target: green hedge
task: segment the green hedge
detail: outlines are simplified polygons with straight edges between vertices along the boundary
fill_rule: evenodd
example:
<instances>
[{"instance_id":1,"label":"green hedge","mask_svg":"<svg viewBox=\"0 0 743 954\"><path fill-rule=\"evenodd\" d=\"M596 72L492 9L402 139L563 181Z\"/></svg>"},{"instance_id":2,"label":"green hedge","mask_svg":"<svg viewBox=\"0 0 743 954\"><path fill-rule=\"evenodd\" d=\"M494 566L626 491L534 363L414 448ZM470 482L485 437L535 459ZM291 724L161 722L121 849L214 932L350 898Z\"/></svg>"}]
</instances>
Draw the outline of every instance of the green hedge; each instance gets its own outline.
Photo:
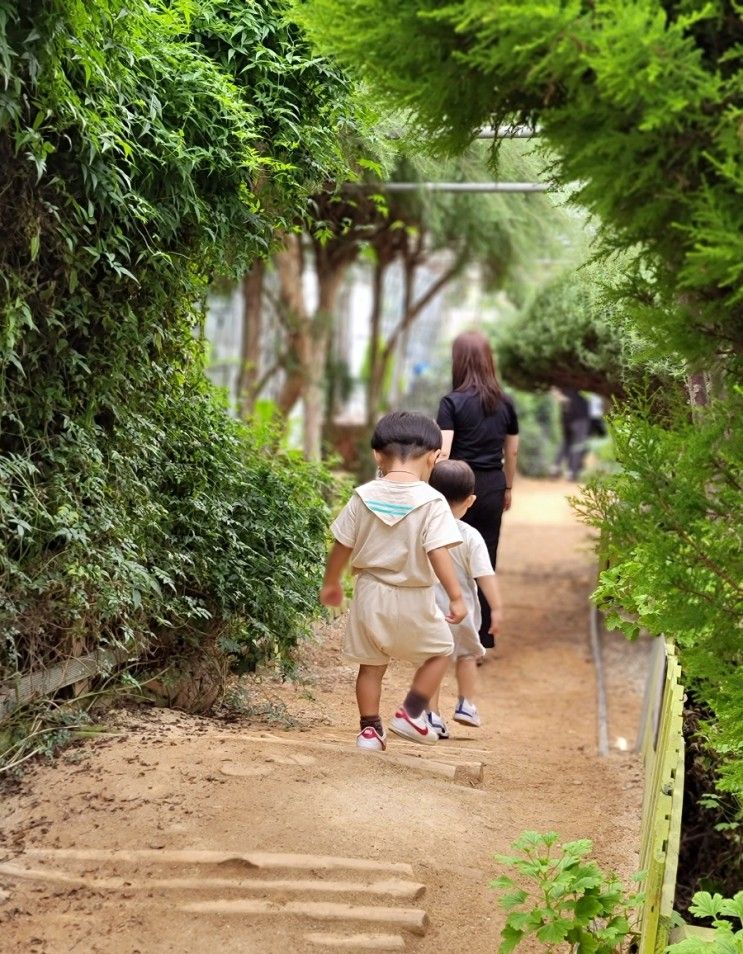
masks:
<instances>
[{"instance_id":1,"label":"green hedge","mask_svg":"<svg viewBox=\"0 0 743 954\"><path fill-rule=\"evenodd\" d=\"M240 4L214 0L185 4L156 0L10 0L0 8L0 221L0 504L0 676L92 647L175 631L196 638L217 635L247 665L292 645L312 604L323 539L325 475L262 448L259 438L225 417L203 382L201 349L193 335L206 286L215 273L243 269L305 210L307 197L323 180L344 174L338 129L348 123L346 81L308 51L299 31L285 22L282 0Z\"/></svg>"}]
</instances>

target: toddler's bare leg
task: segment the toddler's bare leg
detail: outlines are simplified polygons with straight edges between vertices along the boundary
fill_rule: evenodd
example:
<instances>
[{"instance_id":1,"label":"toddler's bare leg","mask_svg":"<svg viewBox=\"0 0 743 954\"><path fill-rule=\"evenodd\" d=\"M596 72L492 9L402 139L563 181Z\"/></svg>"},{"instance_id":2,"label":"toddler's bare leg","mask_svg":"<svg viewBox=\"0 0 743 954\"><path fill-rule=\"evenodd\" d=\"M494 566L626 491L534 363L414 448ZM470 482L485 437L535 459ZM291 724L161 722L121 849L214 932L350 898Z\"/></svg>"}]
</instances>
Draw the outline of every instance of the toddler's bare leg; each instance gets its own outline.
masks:
<instances>
[{"instance_id":1,"label":"toddler's bare leg","mask_svg":"<svg viewBox=\"0 0 743 954\"><path fill-rule=\"evenodd\" d=\"M382 682L387 666L360 665L356 683L356 694L359 711L361 718L379 716Z\"/></svg>"},{"instance_id":2,"label":"toddler's bare leg","mask_svg":"<svg viewBox=\"0 0 743 954\"><path fill-rule=\"evenodd\" d=\"M430 702L436 694L437 699L441 683L446 672L450 661L450 655L430 657L416 672L410 690Z\"/></svg>"},{"instance_id":3,"label":"toddler's bare leg","mask_svg":"<svg viewBox=\"0 0 743 954\"><path fill-rule=\"evenodd\" d=\"M430 712L439 713L440 711L440 685L431 697L427 707Z\"/></svg>"},{"instance_id":4,"label":"toddler's bare leg","mask_svg":"<svg viewBox=\"0 0 743 954\"><path fill-rule=\"evenodd\" d=\"M473 702L477 691L477 664L475 656L467 656L458 658L456 665L456 674L459 696Z\"/></svg>"}]
</instances>

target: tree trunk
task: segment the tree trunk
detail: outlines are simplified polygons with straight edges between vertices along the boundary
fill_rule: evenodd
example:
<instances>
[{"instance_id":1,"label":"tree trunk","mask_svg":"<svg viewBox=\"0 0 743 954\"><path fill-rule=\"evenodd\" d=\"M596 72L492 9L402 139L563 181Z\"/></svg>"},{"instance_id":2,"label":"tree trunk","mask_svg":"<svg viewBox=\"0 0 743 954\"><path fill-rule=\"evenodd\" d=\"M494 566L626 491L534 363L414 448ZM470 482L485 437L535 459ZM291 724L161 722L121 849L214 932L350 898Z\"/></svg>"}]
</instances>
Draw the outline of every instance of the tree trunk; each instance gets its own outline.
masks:
<instances>
[{"instance_id":1,"label":"tree trunk","mask_svg":"<svg viewBox=\"0 0 743 954\"><path fill-rule=\"evenodd\" d=\"M395 349L394 359L395 363L393 385L390 400L393 406L401 400L404 386L403 377L409 344L411 321L407 321L406 317L411 314L413 303L413 298L417 265L415 258L406 255L403 262L402 331L399 338L399 344Z\"/></svg>"},{"instance_id":2,"label":"tree trunk","mask_svg":"<svg viewBox=\"0 0 743 954\"><path fill-rule=\"evenodd\" d=\"M383 301L384 281L387 264L381 256L374 267L372 287L372 306L370 316L370 347L368 376L366 394L366 425L370 432L375 425L381 399L382 386L384 377L384 369L380 368L380 337Z\"/></svg>"},{"instance_id":3,"label":"tree trunk","mask_svg":"<svg viewBox=\"0 0 743 954\"><path fill-rule=\"evenodd\" d=\"M697 372L687 376L687 387L690 403L693 409L706 405L709 400L707 375L703 372Z\"/></svg>"},{"instance_id":4,"label":"tree trunk","mask_svg":"<svg viewBox=\"0 0 743 954\"><path fill-rule=\"evenodd\" d=\"M316 256L318 287L318 303L310 331L307 350L306 385L303 397L304 418L303 425L303 445L305 456L310 460L320 460L322 453L322 434L325 421L326 399L326 375L329 346L338 295L348 264L329 265Z\"/></svg>"},{"instance_id":5,"label":"tree trunk","mask_svg":"<svg viewBox=\"0 0 743 954\"><path fill-rule=\"evenodd\" d=\"M279 281L279 311L286 330L286 349L285 378L277 402L279 410L283 416L287 417L304 393L306 384L305 373L310 355L309 324L304 297L303 280L303 259L300 236L293 234L286 237L284 247L275 254L274 260Z\"/></svg>"},{"instance_id":6,"label":"tree trunk","mask_svg":"<svg viewBox=\"0 0 743 954\"><path fill-rule=\"evenodd\" d=\"M440 274L418 298L414 300L414 287L416 270L421 260L419 254L405 260L404 308L401 320L391 333L382 348L372 348L372 358L369 378L370 384L367 411L367 424L372 427L381 402L384 383L389 365L401 336L407 335L414 322L424 310L435 298L460 272L464 263L464 256L458 256L451 265Z\"/></svg>"},{"instance_id":7,"label":"tree trunk","mask_svg":"<svg viewBox=\"0 0 743 954\"><path fill-rule=\"evenodd\" d=\"M257 385L260 367L262 336L262 303L265 262L260 259L242 279L243 313L240 373L238 378L237 395L237 403L240 416L246 420L253 411L257 394Z\"/></svg>"}]
</instances>

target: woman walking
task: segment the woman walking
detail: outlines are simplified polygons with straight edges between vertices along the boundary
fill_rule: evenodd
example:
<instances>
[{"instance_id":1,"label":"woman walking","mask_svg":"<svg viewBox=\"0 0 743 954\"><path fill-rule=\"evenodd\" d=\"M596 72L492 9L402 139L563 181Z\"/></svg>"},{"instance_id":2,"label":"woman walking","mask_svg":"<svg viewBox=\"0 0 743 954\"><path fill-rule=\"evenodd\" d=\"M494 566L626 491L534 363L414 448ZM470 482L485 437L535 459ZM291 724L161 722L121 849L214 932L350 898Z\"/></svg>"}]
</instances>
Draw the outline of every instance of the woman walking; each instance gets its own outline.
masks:
<instances>
[{"instance_id":1,"label":"woman walking","mask_svg":"<svg viewBox=\"0 0 743 954\"><path fill-rule=\"evenodd\" d=\"M437 421L443 433L442 457L466 461L474 470L476 501L463 519L481 533L487 546L492 565L495 570L502 514L510 508L518 448L518 421L512 401L503 391L497 377L492 353L487 338L482 333L474 331L461 334L454 340L452 350L452 391L441 399ZM479 639L486 648L494 647L494 638L489 632L491 622L489 605L480 592L482 615Z\"/></svg>"}]
</instances>

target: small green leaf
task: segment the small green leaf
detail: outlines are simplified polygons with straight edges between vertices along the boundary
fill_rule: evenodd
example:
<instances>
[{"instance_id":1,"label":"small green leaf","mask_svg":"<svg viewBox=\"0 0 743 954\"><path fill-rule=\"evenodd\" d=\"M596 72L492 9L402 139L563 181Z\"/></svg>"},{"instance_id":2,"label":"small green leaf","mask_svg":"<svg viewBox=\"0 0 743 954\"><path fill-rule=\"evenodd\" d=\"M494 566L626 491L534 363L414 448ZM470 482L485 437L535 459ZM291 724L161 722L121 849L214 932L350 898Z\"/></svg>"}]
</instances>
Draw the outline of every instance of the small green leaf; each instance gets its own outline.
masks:
<instances>
[{"instance_id":1,"label":"small green leaf","mask_svg":"<svg viewBox=\"0 0 743 954\"><path fill-rule=\"evenodd\" d=\"M528 897L528 893L523 890L519 890L512 893L504 895L500 900L500 904L505 910L509 910L523 903Z\"/></svg>"},{"instance_id":2,"label":"small green leaf","mask_svg":"<svg viewBox=\"0 0 743 954\"><path fill-rule=\"evenodd\" d=\"M550 923L546 924L537 931L536 935L539 940L546 944L554 944L563 941L573 924L570 920L562 918L556 918Z\"/></svg>"},{"instance_id":3,"label":"small green leaf","mask_svg":"<svg viewBox=\"0 0 743 954\"><path fill-rule=\"evenodd\" d=\"M692 904L689 907L689 911L697 917L715 917L720 913L723 900L723 896L717 892L713 895L705 891L695 893Z\"/></svg>"},{"instance_id":4,"label":"small green leaf","mask_svg":"<svg viewBox=\"0 0 743 954\"><path fill-rule=\"evenodd\" d=\"M499 954L510 954L523 938L524 932L507 925L501 930L501 942L499 946Z\"/></svg>"}]
</instances>

